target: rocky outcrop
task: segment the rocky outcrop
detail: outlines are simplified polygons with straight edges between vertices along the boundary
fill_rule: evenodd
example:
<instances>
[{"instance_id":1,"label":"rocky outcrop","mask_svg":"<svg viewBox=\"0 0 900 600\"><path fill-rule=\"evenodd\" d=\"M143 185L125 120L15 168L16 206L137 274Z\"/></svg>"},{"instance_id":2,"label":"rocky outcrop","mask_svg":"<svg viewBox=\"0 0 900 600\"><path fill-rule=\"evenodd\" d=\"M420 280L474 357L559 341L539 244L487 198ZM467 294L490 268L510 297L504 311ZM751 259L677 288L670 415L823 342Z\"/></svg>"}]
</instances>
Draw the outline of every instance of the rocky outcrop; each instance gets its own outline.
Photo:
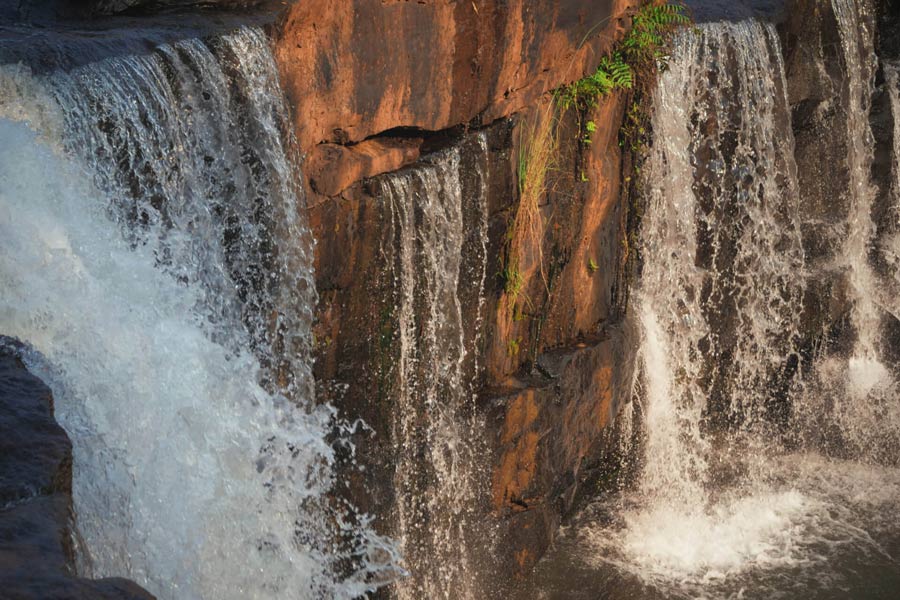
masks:
<instances>
[{"instance_id":1,"label":"rocky outcrop","mask_svg":"<svg viewBox=\"0 0 900 600\"><path fill-rule=\"evenodd\" d=\"M103 17L140 17L170 13L189 15L192 20L200 22L196 17L204 13L215 11L218 16L229 14L243 17L243 21L252 20L271 21L286 8L286 2L279 0L0 0L0 22L44 24L55 22L66 24L77 22L94 24L103 22ZM174 20L166 25L178 25ZM232 25L241 25L240 20ZM132 26L141 24L133 21ZM199 26L203 28L210 22Z\"/></svg>"},{"instance_id":2,"label":"rocky outcrop","mask_svg":"<svg viewBox=\"0 0 900 600\"><path fill-rule=\"evenodd\" d=\"M499 2L493 0L414 2L359 0L337 3L326 0L295 2L276 29L276 54L286 92L296 111L296 134L302 149L309 152L320 143L351 145L400 127L434 133L459 125L483 126L535 103L541 95L565 82L576 80L591 71L627 22L627 9L637 3L633 0L607 0L587 3L580 0L554 0ZM339 173L357 173L355 159L334 153L326 169ZM347 181L355 175L339 174L336 178Z\"/></svg>"},{"instance_id":3,"label":"rocky outcrop","mask_svg":"<svg viewBox=\"0 0 900 600\"><path fill-rule=\"evenodd\" d=\"M592 491L591 485L597 476L596 464L606 451L609 438L603 434L618 412L621 401L631 394L635 345L625 329L617 326L604 329L605 339L587 339L573 347L548 351L539 358L536 373L508 379L505 387L491 390L485 395L492 399L492 417L490 422L496 462L492 471L491 498L493 514L506 520L498 546L506 549L504 570L510 573L527 574L550 541L563 516L569 514L581 496Z\"/></svg>"},{"instance_id":4,"label":"rocky outcrop","mask_svg":"<svg viewBox=\"0 0 900 600\"><path fill-rule=\"evenodd\" d=\"M795 157L797 162L804 218L804 245L808 258L821 259L844 235L836 225L845 222L848 215L849 202L835 202L834 193L849 188L849 175L845 159L848 154L847 128L845 124L847 107L846 68L842 55L840 32L831 4L814 0L798 0L788 12L789 18L782 27L788 97L792 110L792 121L796 143Z\"/></svg>"},{"instance_id":5,"label":"rocky outcrop","mask_svg":"<svg viewBox=\"0 0 900 600\"><path fill-rule=\"evenodd\" d=\"M197 10L208 9L243 10L254 9L267 4L276 4L270 0L82 0L86 10L92 14L109 15L127 13L133 14L171 10Z\"/></svg>"},{"instance_id":6,"label":"rocky outcrop","mask_svg":"<svg viewBox=\"0 0 900 600\"><path fill-rule=\"evenodd\" d=\"M462 371L477 398L473 420L486 426L465 431L473 446L482 449L472 521L478 525L469 545L478 549L476 578L502 596L500 584L528 571L552 540L556 528L594 477L606 430L624 400L632 378L631 336L621 325L627 261L628 159L618 141L630 95L613 95L588 114L552 112L546 92L588 73L628 25L629 0L592 3L570 0L530 2L386 2L355 0L338 5L315 1L294 4L276 29L276 56L286 92L294 108L295 132L304 153L310 223L316 240L317 308L315 373L321 398L334 404L348 421L364 420L353 441L357 451L345 457L344 493L386 533L396 534L396 470L402 448L426 442L398 438L398 398L402 395L401 328L403 226L389 192L395 175L423 182L438 157L457 151L464 232L457 295L467 348ZM512 298L503 281L509 229L520 205L516 166L535 128L552 113L558 146L537 211L534 232L520 249L520 288ZM422 190L412 188L407 198L421 232L428 232L427 215L418 214ZM416 299L413 321L419 337L430 317ZM484 235L471 197L484 196ZM427 487L434 476L425 469L411 485ZM597 126L587 141L583 131L587 119ZM474 273L487 273L482 287Z\"/></svg>"},{"instance_id":7,"label":"rocky outcrop","mask_svg":"<svg viewBox=\"0 0 900 600\"><path fill-rule=\"evenodd\" d=\"M52 396L49 389L25 368L20 357L24 347L10 339L0 337L0 595L6 600L41 600L52 598L71 600L152 600L152 596L133 582L116 578L93 580L78 578L75 572L72 520L71 479L72 475L72 448L66 433L54 420Z\"/></svg>"}]
</instances>

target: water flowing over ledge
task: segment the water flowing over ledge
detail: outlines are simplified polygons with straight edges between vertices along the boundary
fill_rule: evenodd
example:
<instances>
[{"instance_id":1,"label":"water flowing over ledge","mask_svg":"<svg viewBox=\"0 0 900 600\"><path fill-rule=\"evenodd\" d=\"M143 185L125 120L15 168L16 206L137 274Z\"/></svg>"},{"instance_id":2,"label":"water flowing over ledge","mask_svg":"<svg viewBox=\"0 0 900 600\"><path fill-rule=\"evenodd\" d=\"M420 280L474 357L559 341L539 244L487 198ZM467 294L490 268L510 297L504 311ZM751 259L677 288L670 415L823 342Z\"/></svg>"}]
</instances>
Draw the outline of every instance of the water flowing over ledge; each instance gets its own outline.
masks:
<instances>
[{"instance_id":1,"label":"water flowing over ledge","mask_svg":"<svg viewBox=\"0 0 900 600\"><path fill-rule=\"evenodd\" d=\"M51 384L75 444L79 574L132 576L163 598L348 598L392 581L377 597L506 598L551 543L562 520L584 504L518 598L841 598L866 593L890 599L899 587L900 429L900 306L900 150L900 84L895 53L877 59L876 0L792 0L788 24L770 25L776 1L702 2L709 14L680 36L657 91L647 162L626 130L650 111L649 87L611 94L589 111L543 112L550 90L588 72L628 24L633 1L591 3L580 0L417 3L309 0L284 9L273 52L261 31L195 20L162 33L147 21L87 30L0 31L0 56L26 64L0 66L0 288L0 329L36 345L28 364ZM538 113L557 117L558 153L534 206L522 204L522 168ZM517 266L507 259L510 228L523 208L533 209L535 228ZM582 9L588 4L606 26L591 26ZM287 111L277 71L296 106ZM295 146L310 152L303 172Z\"/></svg>"},{"instance_id":2,"label":"water flowing over ledge","mask_svg":"<svg viewBox=\"0 0 900 600\"><path fill-rule=\"evenodd\" d=\"M302 211L285 109L267 39L258 29L245 28L225 36L159 46L147 54L115 58L34 78L22 67L5 67L2 75L0 197L0 227L7 251L0 256L0 280L5 291L0 306L0 330L30 342L43 358L29 365L53 387L59 418L73 440L75 452L74 501L82 541L79 570L93 576L128 576L163 598L352 597L391 574L392 549L363 526L356 528L328 505L333 449L326 440L334 424L330 407L313 405L309 347L315 292L311 268L311 242ZM338 532L345 538L345 552L334 550Z\"/></svg>"},{"instance_id":3,"label":"water flowing over ledge","mask_svg":"<svg viewBox=\"0 0 900 600\"><path fill-rule=\"evenodd\" d=\"M484 475L480 472L478 438L484 426L474 411L474 381L479 371L477 356L488 268L487 245L488 221L486 193L488 173L478 170L477 188L471 197L464 197L460 171L460 149L456 147L434 154L423 164L388 176L382 185L399 249L395 277L399 283L398 313L400 345L400 389L393 437L397 441L399 458L394 484L397 491L397 537L412 576L396 587L402 599L476 597L470 533ZM477 322L468 326L463 321L463 292L475 290ZM486 164L487 144L483 134L477 134L475 165ZM464 258L475 256L470 265Z\"/></svg>"},{"instance_id":4,"label":"water flowing over ledge","mask_svg":"<svg viewBox=\"0 0 900 600\"><path fill-rule=\"evenodd\" d=\"M895 263L876 254L892 256L899 137L894 139L889 217L876 224L876 189L871 177L874 141L869 119L876 72L872 9L869 1L833 0L841 63L847 74L837 119L846 130L846 188L834 202L847 207L845 215L828 223L838 234L810 258L805 226L815 222L798 181L782 45L773 26L756 20L705 23L681 36L656 92L652 147L644 171L647 206L641 232L642 272L635 288L634 316L641 328L641 372L633 406L641 432L639 446L624 450L640 454L637 481L622 492L598 499L572 522L534 578L549 580L536 598L577 597L592 585L643 598L800 598L889 597L900 581L897 565L900 530L893 516L900 506L900 472L896 467L899 435L897 373L886 333L894 312L891 291L898 275ZM838 281L849 305L846 343L809 350L810 300L827 277ZM884 85L894 116L898 100L896 70L887 62ZM571 581L554 581L554 569L568 573Z\"/></svg>"}]
</instances>

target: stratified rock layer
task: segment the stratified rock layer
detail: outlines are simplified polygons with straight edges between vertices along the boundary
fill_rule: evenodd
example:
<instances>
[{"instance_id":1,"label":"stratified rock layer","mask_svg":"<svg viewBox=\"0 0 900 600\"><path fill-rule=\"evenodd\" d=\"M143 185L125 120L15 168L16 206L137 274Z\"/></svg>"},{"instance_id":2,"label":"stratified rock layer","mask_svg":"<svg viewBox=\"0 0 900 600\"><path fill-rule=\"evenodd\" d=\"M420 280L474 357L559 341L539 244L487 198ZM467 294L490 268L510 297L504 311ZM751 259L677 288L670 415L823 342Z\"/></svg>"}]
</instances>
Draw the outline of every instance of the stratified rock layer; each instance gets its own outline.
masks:
<instances>
[{"instance_id":1,"label":"stratified rock layer","mask_svg":"<svg viewBox=\"0 0 900 600\"><path fill-rule=\"evenodd\" d=\"M346 143L359 141L399 126L435 131L470 122L484 125L528 106L549 90L593 71L602 55L610 48L632 0L530 0L458 2L439 0L417 2L370 0L313 0L294 3L277 32L276 57L282 69L282 83L295 108L297 137L304 150L322 142Z\"/></svg>"}]
</instances>

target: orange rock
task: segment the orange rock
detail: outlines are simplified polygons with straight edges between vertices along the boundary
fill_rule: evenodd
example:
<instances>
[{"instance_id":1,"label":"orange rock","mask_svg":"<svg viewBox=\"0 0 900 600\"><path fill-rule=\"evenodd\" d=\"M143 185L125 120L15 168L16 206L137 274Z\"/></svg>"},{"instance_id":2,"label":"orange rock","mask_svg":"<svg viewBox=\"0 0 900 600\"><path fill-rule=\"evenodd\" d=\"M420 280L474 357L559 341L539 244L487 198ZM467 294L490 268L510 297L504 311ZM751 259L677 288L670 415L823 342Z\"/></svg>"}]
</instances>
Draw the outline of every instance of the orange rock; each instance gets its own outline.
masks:
<instances>
[{"instance_id":1,"label":"orange rock","mask_svg":"<svg viewBox=\"0 0 900 600\"><path fill-rule=\"evenodd\" d=\"M304 152L323 142L347 144L402 126L435 132L459 124L487 124L535 102L543 93L588 74L610 47L626 18L625 11L638 3L634 0L605 0L597 2L578 0L526 0L459 2L448 0L421 2L369 0L306 0L294 3L276 28L275 54L284 88L294 108L297 138Z\"/></svg>"},{"instance_id":2,"label":"orange rock","mask_svg":"<svg viewBox=\"0 0 900 600\"><path fill-rule=\"evenodd\" d=\"M312 190L321 195L334 196L345 190L359 180L395 170L416 160L420 155L421 138L376 138L348 146L327 143L316 146L309 154L304 164L304 173L308 179Z\"/></svg>"}]
</instances>

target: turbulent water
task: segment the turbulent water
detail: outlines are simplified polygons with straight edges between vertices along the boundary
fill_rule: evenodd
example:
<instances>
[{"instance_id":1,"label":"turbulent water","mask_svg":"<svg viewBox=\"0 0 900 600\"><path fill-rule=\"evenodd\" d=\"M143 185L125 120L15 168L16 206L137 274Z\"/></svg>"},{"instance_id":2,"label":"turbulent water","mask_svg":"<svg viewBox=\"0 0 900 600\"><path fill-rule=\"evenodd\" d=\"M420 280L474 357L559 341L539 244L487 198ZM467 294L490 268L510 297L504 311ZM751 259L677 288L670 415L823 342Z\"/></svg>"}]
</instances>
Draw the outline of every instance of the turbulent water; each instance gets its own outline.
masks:
<instances>
[{"instance_id":1,"label":"turbulent water","mask_svg":"<svg viewBox=\"0 0 900 600\"><path fill-rule=\"evenodd\" d=\"M807 265L800 233L801 211L781 49L773 27L754 21L710 23L680 36L668 70L662 75L655 99L654 142L644 170L648 204L642 228L643 269L634 293L634 317L640 324L641 377L634 404L642 418L641 467L635 484L619 494L595 502L572 522L535 575L543 598L634 598L894 598L900 586L900 469L890 466L900 428L900 400L884 340L886 317L893 309L892 286L871 266L876 230L872 212L876 191L870 179L874 144L868 118L875 73L873 34L859 14L867 3L834 0L848 81L845 93L849 184L844 202L849 208L841 247L834 248L828 270L839 273L848 290L853 341L848 351L813 355L811 373L803 373L801 343L807 284L820 275ZM893 109L898 110L897 72L888 64L885 76ZM882 253L890 258L895 238L886 234Z\"/></svg>"},{"instance_id":2,"label":"turbulent water","mask_svg":"<svg viewBox=\"0 0 900 600\"><path fill-rule=\"evenodd\" d=\"M74 443L74 499L79 535L79 569L87 575L131 577L162 598L351 598L391 574L392 550L366 528L347 525L324 499L331 485L333 410L314 404L309 342L315 293L311 262L311 241L295 179L296 165L274 62L263 33L248 27L231 34L203 40L190 38L147 51L33 76L24 66L5 66L0 73L0 280L0 332L26 340L37 352L30 366L53 387L58 416ZM339 527L346 544L336 550L334 535Z\"/></svg>"},{"instance_id":3,"label":"turbulent water","mask_svg":"<svg viewBox=\"0 0 900 600\"><path fill-rule=\"evenodd\" d=\"M467 196L461 180L461 149L453 148L431 156L428 163L390 176L384 181L384 192L399 250L394 273L399 291L397 302L400 350L398 369L400 381L392 435L398 458L395 478L397 537L411 577L398 583L397 594L402 599L435 598L478 598L472 575L474 568L468 534L478 498L477 449L473 443L481 426L475 415L473 383L478 367L472 352L478 347L480 323L464 324L462 314L474 314L479 322L483 317L485 284L488 276L487 265L486 141L482 134L476 136L474 190ZM474 290L475 311L465 311L465 290Z\"/></svg>"},{"instance_id":4,"label":"turbulent water","mask_svg":"<svg viewBox=\"0 0 900 600\"><path fill-rule=\"evenodd\" d=\"M784 79L774 28L749 21L706 25L698 35L683 36L669 71L663 76L656 101L655 144L646 165L650 192L642 242L644 266L634 300L643 335L640 354L646 427L646 454L635 506L622 511L622 529L610 532L610 553L650 577L698 582L757 560L783 561L785 548L769 537L781 529L803 500L790 491L757 491L766 468L765 457L723 457L739 474L721 473L716 460L727 451L710 435L705 418L711 413L725 415L733 432L730 443L748 444L751 455L766 432L766 414L773 388L790 389L789 365L797 361L795 346L802 303L803 254L799 232L796 177ZM721 479L739 478L736 486L728 482L717 495L712 493Z\"/></svg>"}]
</instances>

